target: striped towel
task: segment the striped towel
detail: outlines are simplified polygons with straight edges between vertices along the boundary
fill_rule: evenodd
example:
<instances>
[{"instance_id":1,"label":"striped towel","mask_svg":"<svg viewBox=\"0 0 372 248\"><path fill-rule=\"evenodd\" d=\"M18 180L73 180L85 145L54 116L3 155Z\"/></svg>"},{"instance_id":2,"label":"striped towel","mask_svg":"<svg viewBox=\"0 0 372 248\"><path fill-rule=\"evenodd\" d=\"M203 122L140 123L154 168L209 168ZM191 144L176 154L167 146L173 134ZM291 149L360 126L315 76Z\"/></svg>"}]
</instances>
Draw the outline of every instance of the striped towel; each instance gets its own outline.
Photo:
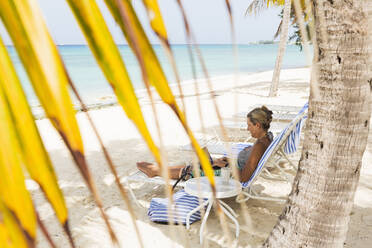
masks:
<instances>
[{"instance_id":1,"label":"striped towel","mask_svg":"<svg viewBox=\"0 0 372 248\"><path fill-rule=\"evenodd\" d=\"M187 194L184 190L180 190L173 195L173 200L175 207L174 219L173 223L177 224L180 222L186 226L186 217L189 212L199 206L199 201L198 197ZM153 198L150 203L150 206L148 210L148 215L151 221L159 223L163 223L165 224L169 223L169 218L167 209L168 207L168 202L169 202L167 198ZM190 224L201 219L200 211L195 212L190 218Z\"/></svg>"}]
</instances>

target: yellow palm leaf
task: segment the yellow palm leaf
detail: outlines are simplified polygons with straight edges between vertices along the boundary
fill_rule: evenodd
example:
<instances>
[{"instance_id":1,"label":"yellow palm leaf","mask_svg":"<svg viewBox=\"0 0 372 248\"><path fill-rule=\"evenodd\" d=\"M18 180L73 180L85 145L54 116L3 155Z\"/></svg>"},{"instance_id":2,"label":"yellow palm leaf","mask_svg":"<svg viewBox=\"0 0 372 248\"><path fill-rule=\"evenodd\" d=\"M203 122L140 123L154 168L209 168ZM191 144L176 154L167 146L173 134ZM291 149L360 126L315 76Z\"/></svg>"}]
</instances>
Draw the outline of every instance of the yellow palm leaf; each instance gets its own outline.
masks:
<instances>
[{"instance_id":1,"label":"yellow palm leaf","mask_svg":"<svg viewBox=\"0 0 372 248\"><path fill-rule=\"evenodd\" d=\"M30 241L26 236L15 217L12 213L0 199L0 247L9 248L18 248L29 247L33 245Z\"/></svg>"},{"instance_id":2,"label":"yellow palm leaf","mask_svg":"<svg viewBox=\"0 0 372 248\"><path fill-rule=\"evenodd\" d=\"M178 106L172 93L167 80L154 51L145 33L129 0L105 0L106 3L109 9L121 28L131 48L140 51L140 58L138 58L143 64L146 71L146 75L149 81L156 89L159 95L165 103L167 103L176 114L189 136L195 151L198 156L206 176L208 177L213 188L215 184L213 171L208 158L202 150L192 132L187 125L186 120L184 115ZM126 22L123 20L129 20Z\"/></svg>"},{"instance_id":3,"label":"yellow palm leaf","mask_svg":"<svg viewBox=\"0 0 372 248\"><path fill-rule=\"evenodd\" d=\"M0 247L8 248L12 247L12 240L9 233L8 228L11 229L5 225L3 214L1 213L1 209L0 211Z\"/></svg>"},{"instance_id":4,"label":"yellow palm leaf","mask_svg":"<svg viewBox=\"0 0 372 248\"><path fill-rule=\"evenodd\" d=\"M69 79L57 49L53 42L44 22L36 1L12 0L7 1L0 1L0 16L10 36L38 97L48 117L63 139L79 168L81 173L94 197L97 204L110 233L112 239L116 244L117 240L108 221L107 217L103 210L103 206L89 171L85 158L83 145L75 116L75 112L68 92L68 88Z\"/></svg>"},{"instance_id":5,"label":"yellow palm leaf","mask_svg":"<svg viewBox=\"0 0 372 248\"><path fill-rule=\"evenodd\" d=\"M124 64L122 60L118 49L114 42L112 37L94 0L87 0L83 1L79 0L67 0L80 25L84 33L89 45L95 56L97 61L108 81L114 90L119 102L125 111L127 115L136 125L158 163L161 164L160 153L151 136L148 130L141 111L139 103Z\"/></svg>"},{"instance_id":6,"label":"yellow palm leaf","mask_svg":"<svg viewBox=\"0 0 372 248\"><path fill-rule=\"evenodd\" d=\"M167 31L166 30L161 14L159 6L157 0L143 0L143 2L147 10L149 18L150 18L150 23L152 28L157 35L167 43L168 43Z\"/></svg>"},{"instance_id":7,"label":"yellow palm leaf","mask_svg":"<svg viewBox=\"0 0 372 248\"><path fill-rule=\"evenodd\" d=\"M12 247L11 246L11 239L7 231L5 224L0 221L0 246L6 248ZM1 212L0 214L1 216Z\"/></svg>"},{"instance_id":8,"label":"yellow palm leaf","mask_svg":"<svg viewBox=\"0 0 372 248\"><path fill-rule=\"evenodd\" d=\"M138 41L136 44L143 55L145 66L148 73L146 74L151 84L154 85L162 99L165 103L169 104L175 102L175 99L168 85L168 82L152 47L148 40L146 35L137 17L131 4L126 0L122 1L120 0L121 5L126 12L128 12L128 18L133 28L136 37ZM128 33L128 29L123 22L120 12L120 7L117 0L105 0L106 3L113 16L121 28L128 42L133 50L134 44Z\"/></svg>"},{"instance_id":9,"label":"yellow palm leaf","mask_svg":"<svg viewBox=\"0 0 372 248\"><path fill-rule=\"evenodd\" d=\"M71 100L69 96L67 87L68 81L63 65L56 48L41 17L42 16L34 1L9 0L11 1L0 1L0 15L5 26L8 32L11 37L19 55L30 78L36 93L48 116L57 130L61 133L65 140L70 146L71 150L79 153L84 154L82 141L75 118Z\"/></svg>"},{"instance_id":10,"label":"yellow palm leaf","mask_svg":"<svg viewBox=\"0 0 372 248\"><path fill-rule=\"evenodd\" d=\"M5 248L18 248L28 247L26 238L23 233L16 220L9 210L3 203L0 199L0 247Z\"/></svg>"},{"instance_id":11,"label":"yellow palm leaf","mask_svg":"<svg viewBox=\"0 0 372 248\"><path fill-rule=\"evenodd\" d=\"M6 247L6 248L10 247L10 243L11 241L7 230L3 221L3 218L0 210L0 246L2 247Z\"/></svg>"},{"instance_id":12,"label":"yellow palm leaf","mask_svg":"<svg viewBox=\"0 0 372 248\"><path fill-rule=\"evenodd\" d=\"M270 4L275 5L280 5L278 6L283 5L284 5L285 1L286 0L268 0L267 3L267 7L271 6L270 5Z\"/></svg>"},{"instance_id":13,"label":"yellow palm leaf","mask_svg":"<svg viewBox=\"0 0 372 248\"><path fill-rule=\"evenodd\" d=\"M33 179L38 182L55 210L57 217L62 224L65 224L67 220L67 211L62 193L57 183L57 180L48 155L44 147L36 126L34 122L33 117L20 83L3 42L0 37L0 76L0 85L8 101L13 114L19 135L19 141L22 145L22 149L25 159L25 163L30 174Z\"/></svg>"},{"instance_id":14,"label":"yellow palm leaf","mask_svg":"<svg viewBox=\"0 0 372 248\"><path fill-rule=\"evenodd\" d=\"M34 242L36 235L36 219L31 198L25 186L25 181L22 170L22 157L17 135L10 110L9 105L5 97L2 89L0 87L0 145L0 201L3 201L6 207L12 212L22 228L27 235Z\"/></svg>"}]
</instances>

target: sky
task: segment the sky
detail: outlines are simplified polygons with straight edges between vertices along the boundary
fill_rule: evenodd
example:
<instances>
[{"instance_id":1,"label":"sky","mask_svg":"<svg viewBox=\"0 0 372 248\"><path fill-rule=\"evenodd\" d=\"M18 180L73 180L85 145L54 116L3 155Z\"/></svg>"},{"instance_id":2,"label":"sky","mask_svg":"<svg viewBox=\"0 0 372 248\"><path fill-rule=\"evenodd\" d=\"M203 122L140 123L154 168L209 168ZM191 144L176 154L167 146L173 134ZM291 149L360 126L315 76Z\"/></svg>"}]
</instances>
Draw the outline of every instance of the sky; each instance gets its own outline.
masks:
<instances>
[{"instance_id":1,"label":"sky","mask_svg":"<svg viewBox=\"0 0 372 248\"><path fill-rule=\"evenodd\" d=\"M196 37L197 42L201 44L230 44L231 40L230 25L226 7L225 6L225 0L183 0L184 7L192 29ZM258 16L245 16L245 11L247 7L252 0L230 0L235 24L237 44L245 44L262 40L272 40L280 21L278 15L280 8L274 8L263 10ZM55 42L60 45L67 44L86 44L84 37L66 1L67 0L37 0L40 6L45 20L51 34ZM185 44L186 42L182 19L180 13L176 0L158 0L171 44ZM105 5L103 0L96 0L102 12L116 43L119 44L127 44L119 28L114 21ZM157 38L151 30L147 16L141 0L132 0L132 2L149 38L151 43L158 44L159 42ZM2 24L0 24L0 34L6 45L10 45L11 41Z\"/></svg>"}]
</instances>

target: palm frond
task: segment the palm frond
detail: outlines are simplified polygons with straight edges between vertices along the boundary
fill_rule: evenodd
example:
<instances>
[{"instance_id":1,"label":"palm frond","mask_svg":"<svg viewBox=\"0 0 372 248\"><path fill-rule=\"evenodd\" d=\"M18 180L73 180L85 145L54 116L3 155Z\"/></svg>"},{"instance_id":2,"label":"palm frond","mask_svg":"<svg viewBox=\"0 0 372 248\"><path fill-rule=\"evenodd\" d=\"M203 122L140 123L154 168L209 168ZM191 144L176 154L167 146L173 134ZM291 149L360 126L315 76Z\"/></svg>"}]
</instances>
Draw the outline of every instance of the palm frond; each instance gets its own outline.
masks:
<instances>
[{"instance_id":1,"label":"palm frond","mask_svg":"<svg viewBox=\"0 0 372 248\"><path fill-rule=\"evenodd\" d=\"M277 6L283 6L285 2L285 0L265 0L267 1L261 0L253 0L249 5L246 10L245 13L245 15L252 14L256 15L262 11L262 10L267 9L272 5Z\"/></svg>"},{"instance_id":2,"label":"palm frond","mask_svg":"<svg viewBox=\"0 0 372 248\"><path fill-rule=\"evenodd\" d=\"M169 45L167 33L160 10L157 0L143 0L143 2L147 10L149 18L150 18L150 23L152 28L159 38L161 39Z\"/></svg>"},{"instance_id":3,"label":"palm frond","mask_svg":"<svg viewBox=\"0 0 372 248\"><path fill-rule=\"evenodd\" d=\"M114 42L112 37L96 4L94 1L67 0L80 25L95 57L104 74L114 90L119 102L127 115L136 125L154 156L157 162L161 165L160 153L151 136L148 130L145 122L136 96L130 79L120 55L119 51Z\"/></svg>"},{"instance_id":4,"label":"palm frond","mask_svg":"<svg viewBox=\"0 0 372 248\"><path fill-rule=\"evenodd\" d=\"M112 237L113 241L116 242L116 238L109 223L106 215L103 210L101 201L91 176L84 154L84 149L71 100L68 91L68 76L56 47L51 38L38 7L35 1L11 0L9 1L0 1L0 16L10 36L29 77L35 91L48 117L63 139L71 153L81 173L94 197Z\"/></svg>"},{"instance_id":5,"label":"palm frond","mask_svg":"<svg viewBox=\"0 0 372 248\"><path fill-rule=\"evenodd\" d=\"M245 13L245 15L252 14L256 15L262 11L262 10L267 8L267 4L265 4L265 1L261 0L253 0L249 5L246 10Z\"/></svg>"},{"instance_id":6,"label":"palm frond","mask_svg":"<svg viewBox=\"0 0 372 248\"><path fill-rule=\"evenodd\" d=\"M179 73L177 67L175 58L169 43L167 34L165 26L160 10L157 0L142 0L146 8L148 16L150 20L150 24L154 32L158 37L162 46L165 50L166 54L167 55L171 65L174 73L182 104L182 109L186 116L186 105L184 100L184 96Z\"/></svg>"},{"instance_id":7,"label":"palm frond","mask_svg":"<svg viewBox=\"0 0 372 248\"><path fill-rule=\"evenodd\" d=\"M34 244L36 236L36 218L32 202L29 193L26 189L22 168L23 160L17 132L14 125L12 113L9 105L2 89L0 87L0 145L0 201L4 203L4 209L9 209L13 215L14 219L18 222L21 229L25 234L31 244Z\"/></svg>"},{"instance_id":8,"label":"palm frond","mask_svg":"<svg viewBox=\"0 0 372 248\"><path fill-rule=\"evenodd\" d=\"M136 46L140 52L144 62L144 66L146 70L146 74L150 83L154 86L162 100L173 110L183 126L191 141L193 147L200 161L204 171L214 189L215 184L213 171L209 160L201 148L186 122L185 116L180 109L170 88L167 80L158 60L148 39L129 0L105 0L106 3L115 19L121 28L129 44L134 51ZM128 30L132 31L133 36L131 37ZM125 23L125 19L131 21ZM137 59L141 60L137 55Z\"/></svg>"},{"instance_id":9,"label":"palm frond","mask_svg":"<svg viewBox=\"0 0 372 248\"><path fill-rule=\"evenodd\" d=\"M17 220L17 218L13 215L11 210L7 207L0 198L0 247L8 248L12 248L16 247L19 248L23 248L32 247L34 243L30 243L25 233Z\"/></svg>"},{"instance_id":10,"label":"palm frond","mask_svg":"<svg viewBox=\"0 0 372 248\"><path fill-rule=\"evenodd\" d=\"M59 220L64 227L67 223L67 210L62 193L57 183L57 179L49 157L45 149L38 131L21 85L6 49L0 37L0 73L2 76L0 79L0 87L3 91L8 102L11 110L14 116L14 120L18 133L21 146L25 159L25 164L30 175L40 186L54 209Z\"/></svg>"}]
</instances>

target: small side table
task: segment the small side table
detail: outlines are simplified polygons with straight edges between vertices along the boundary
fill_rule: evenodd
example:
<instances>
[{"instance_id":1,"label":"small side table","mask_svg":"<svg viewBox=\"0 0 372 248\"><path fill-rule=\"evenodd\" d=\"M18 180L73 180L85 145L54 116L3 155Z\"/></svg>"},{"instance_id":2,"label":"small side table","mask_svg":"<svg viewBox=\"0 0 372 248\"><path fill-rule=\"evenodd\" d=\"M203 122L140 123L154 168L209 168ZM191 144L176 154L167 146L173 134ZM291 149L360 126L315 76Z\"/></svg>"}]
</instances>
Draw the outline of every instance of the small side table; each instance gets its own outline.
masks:
<instances>
[{"instance_id":1,"label":"small side table","mask_svg":"<svg viewBox=\"0 0 372 248\"><path fill-rule=\"evenodd\" d=\"M214 202L214 200L218 200L223 211L235 224L236 228L236 237L240 236L239 235L239 224L237 220L237 216L233 209L220 199L224 198L228 198L236 196L241 193L242 189L241 183L234 179L230 179L226 182L222 177L215 177L216 185L216 199L214 199L211 187L209 182L206 177L201 177L197 178L193 178L187 181L185 185L185 192L191 195L203 198L209 199L191 211L187 214L186 221L186 228L189 229L190 225L189 221L192 214L207 206L207 209L203 218L200 229L200 244L203 240L203 236L202 236L205 224L208 218L209 214Z\"/></svg>"}]
</instances>

